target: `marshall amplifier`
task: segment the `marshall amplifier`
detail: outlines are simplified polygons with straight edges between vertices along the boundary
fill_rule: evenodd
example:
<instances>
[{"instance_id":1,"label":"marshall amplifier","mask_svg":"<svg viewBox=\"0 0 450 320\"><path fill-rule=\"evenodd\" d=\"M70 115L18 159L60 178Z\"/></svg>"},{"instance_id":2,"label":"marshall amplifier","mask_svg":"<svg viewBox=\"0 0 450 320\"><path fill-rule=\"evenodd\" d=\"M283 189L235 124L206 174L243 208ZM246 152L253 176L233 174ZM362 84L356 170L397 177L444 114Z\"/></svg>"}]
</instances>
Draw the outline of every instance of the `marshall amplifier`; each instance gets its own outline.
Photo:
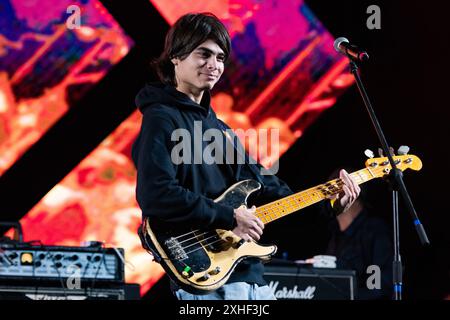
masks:
<instances>
[{"instance_id":1,"label":"marshall amplifier","mask_svg":"<svg viewBox=\"0 0 450 320\"><path fill-rule=\"evenodd\" d=\"M124 264L123 260L124 252L123 248L81 247L53 246L34 246L23 243L7 244L0 243L0 281L4 283L9 280L14 283L21 282L29 282L33 287L37 281L41 282L52 282L58 286L62 281L66 282L67 279L77 277L83 282L95 282L96 285L115 283L120 284L124 284Z\"/></svg>"},{"instance_id":2,"label":"marshall amplifier","mask_svg":"<svg viewBox=\"0 0 450 320\"><path fill-rule=\"evenodd\" d=\"M93 288L77 289L79 290L59 287L42 287L22 286L24 287L16 286L0 286L0 300L125 300L125 287L117 288L99 288L91 289Z\"/></svg>"},{"instance_id":3,"label":"marshall amplifier","mask_svg":"<svg viewBox=\"0 0 450 320\"><path fill-rule=\"evenodd\" d=\"M277 299L282 300L302 299L307 300L355 300L356 280L355 271L351 270L343 270L319 268L305 267L301 265L290 264L286 265L277 265L269 263L265 265L265 270L264 277Z\"/></svg>"}]
</instances>

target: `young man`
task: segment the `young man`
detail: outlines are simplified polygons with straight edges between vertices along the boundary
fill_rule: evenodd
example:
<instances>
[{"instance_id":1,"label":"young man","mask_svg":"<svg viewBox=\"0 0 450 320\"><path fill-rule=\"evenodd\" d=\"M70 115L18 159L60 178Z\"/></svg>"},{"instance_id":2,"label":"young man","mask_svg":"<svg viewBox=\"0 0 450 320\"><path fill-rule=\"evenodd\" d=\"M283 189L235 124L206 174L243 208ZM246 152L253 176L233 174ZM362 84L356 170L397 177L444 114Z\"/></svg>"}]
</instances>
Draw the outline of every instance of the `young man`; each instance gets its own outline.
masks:
<instances>
[{"instance_id":1,"label":"young man","mask_svg":"<svg viewBox=\"0 0 450 320\"><path fill-rule=\"evenodd\" d=\"M231 43L229 35L223 24L211 13L188 14L180 18L169 31L166 38L164 51L156 63L156 69L162 83L145 86L136 97L136 103L143 115L141 131L133 146L132 155L138 172L137 183L137 200L142 210L143 217L148 217L155 224L159 223L216 229L230 230L245 241L259 240L265 227L255 215L255 207L247 208L241 207L236 209L213 201L229 187L238 181L249 179L257 180L264 186L258 198L265 203L292 194L291 189L274 175L260 175L261 166L249 163L210 163L191 161L179 161L173 157L176 144L171 135L178 129L187 130L193 139L197 133L201 136L207 129L217 129L223 131L229 128L217 118L210 104L210 91L219 80L224 71L224 63L230 55ZM259 260L247 259L239 264L231 275L227 283L212 293L205 295L195 295L174 286L175 293L178 299L275 299L263 278L263 266ZM359 189L346 173L342 172L341 177L345 183L344 192L338 202L343 207L349 206L358 195ZM192 141L191 150L196 151L195 141ZM193 160L196 155L187 155L188 159ZM200 155L207 144L203 142ZM200 124L201 132L196 132ZM227 138L223 135L224 145Z\"/></svg>"}]
</instances>

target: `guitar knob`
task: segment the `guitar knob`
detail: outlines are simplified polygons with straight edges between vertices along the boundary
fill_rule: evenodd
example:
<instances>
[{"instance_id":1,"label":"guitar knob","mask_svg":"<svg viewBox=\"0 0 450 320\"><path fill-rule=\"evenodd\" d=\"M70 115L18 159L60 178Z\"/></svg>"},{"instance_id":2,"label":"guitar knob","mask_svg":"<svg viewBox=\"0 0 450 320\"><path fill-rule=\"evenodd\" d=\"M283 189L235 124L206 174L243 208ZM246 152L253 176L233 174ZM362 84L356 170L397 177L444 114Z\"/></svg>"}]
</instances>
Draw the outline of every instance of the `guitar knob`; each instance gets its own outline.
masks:
<instances>
[{"instance_id":1,"label":"guitar knob","mask_svg":"<svg viewBox=\"0 0 450 320\"><path fill-rule=\"evenodd\" d=\"M196 281L202 282L208 280L210 278L210 274L206 273L201 277L197 279L199 280Z\"/></svg>"},{"instance_id":2,"label":"guitar knob","mask_svg":"<svg viewBox=\"0 0 450 320\"><path fill-rule=\"evenodd\" d=\"M374 154L372 150L368 149L367 148L364 152L365 155L370 159L374 158Z\"/></svg>"},{"instance_id":3,"label":"guitar knob","mask_svg":"<svg viewBox=\"0 0 450 320\"><path fill-rule=\"evenodd\" d=\"M389 147L389 151L391 155L391 156L395 156L395 152L393 148L394 147Z\"/></svg>"},{"instance_id":4,"label":"guitar knob","mask_svg":"<svg viewBox=\"0 0 450 320\"><path fill-rule=\"evenodd\" d=\"M378 153L379 157L384 157L384 152L382 148L378 148Z\"/></svg>"},{"instance_id":5,"label":"guitar knob","mask_svg":"<svg viewBox=\"0 0 450 320\"><path fill-rule=\"evenodd\" d=\"M218 275L216 274L220 273L221 269L218 265L216 268L210 271L209 272L210 275Z\"/></svg>"},{"instance_id":6,"label":"guitar knob","mask_svg":"<svg viewBox=\"0 0 450 320\"><path fill-rule=\"evenodd\" d=\"M407 155L410 149L408 146L400 146L397 152L398 152L399 155Z\"/></svg>"}]
</instances>

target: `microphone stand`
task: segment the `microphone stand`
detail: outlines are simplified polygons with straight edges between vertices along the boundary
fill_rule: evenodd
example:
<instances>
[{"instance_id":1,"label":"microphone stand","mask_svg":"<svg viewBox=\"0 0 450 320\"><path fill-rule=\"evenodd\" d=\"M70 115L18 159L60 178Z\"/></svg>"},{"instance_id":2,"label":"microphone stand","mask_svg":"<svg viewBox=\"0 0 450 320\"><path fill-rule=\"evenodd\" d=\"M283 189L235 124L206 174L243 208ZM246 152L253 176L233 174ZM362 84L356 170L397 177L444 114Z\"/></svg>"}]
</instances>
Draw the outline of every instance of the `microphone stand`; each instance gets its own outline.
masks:
<instances>
[{"instance_id":1,"label":"microphone stand","mask_svg":"<svg viewBox=\"0 0 450 320\"><path fill-rule=\"evenodd\" d=\"M402 300L402 265L400 253L399 225L398 214L398 193L399 191L411 216L422 245L429 245L430 243L423 227L417 215L403 180L403 175L402 170L398 169L392 157L389 146L376 116L368 96L358 72L358 66L353 57L347 54L350 61L350 69L356 81L357 86L361 95L372 123L377 134L383 150L389 161L392 168L389 174L388 181L392 189L393 212L394 232L394 250L393 273L393 280L394 300Z\"/></svg>"}]
</instances>

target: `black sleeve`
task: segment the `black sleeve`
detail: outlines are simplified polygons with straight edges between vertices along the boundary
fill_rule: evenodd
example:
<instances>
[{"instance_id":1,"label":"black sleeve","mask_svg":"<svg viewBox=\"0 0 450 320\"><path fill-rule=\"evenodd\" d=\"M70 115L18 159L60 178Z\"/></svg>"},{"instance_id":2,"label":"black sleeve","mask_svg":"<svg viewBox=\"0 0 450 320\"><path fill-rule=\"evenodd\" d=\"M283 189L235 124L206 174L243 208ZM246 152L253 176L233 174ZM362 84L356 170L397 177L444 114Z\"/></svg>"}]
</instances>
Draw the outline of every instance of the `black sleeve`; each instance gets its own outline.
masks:
<instances>
[{"instance_id":1,"label":"black sleeve","mask_svg":"<svg viewBox=\"0 0 450 320\"><path fill-rule=\"evenodd\" d=\"M234 208L217 203L201 194L195 193L179 184L177 177L177 165L172 162L171 151L174 143L171 139L171 135L175 127L174 123L163 113L151 110L146 110L143 119L140 133L133 146L132 154L137 170L137 182L136 197L144 216L157 218L167 222L181 224L186 223L190 225L231 230L234 224Z\"/></svg>"},{"instance_id":2,"label":"black sleeve","mask_svg":"<svg viewBox=\"0 0 450 320\"><path fill-rule=\"evenodd\" d=\"M260 178L263 184L263 189L259 197L265 201L265 202L269 202L274 201L293 194L294 193L290 188L283 180L279 178L274 174L264 175L260 174L259 178ZM263 167L259 163L255 166L260 173Z\"/></svg>"},{"instance_id":3,"label":"black sleeve","mask_svg":"<svg viewBox=\"0 0 450 320\"><path fill-rule=\"evenodd\" d=\"M363 300L374 299L390 299L392 295L391 293L393 289L392 274L393 250L392 241L387 226L383 223L379 221L374 221L372 225L373 234L367 246L371 246L372 258L371 264L379 267L381 275L381 288L369 290L366 286L358 288L358 297Z\"/></svg>"}]
</instances>

